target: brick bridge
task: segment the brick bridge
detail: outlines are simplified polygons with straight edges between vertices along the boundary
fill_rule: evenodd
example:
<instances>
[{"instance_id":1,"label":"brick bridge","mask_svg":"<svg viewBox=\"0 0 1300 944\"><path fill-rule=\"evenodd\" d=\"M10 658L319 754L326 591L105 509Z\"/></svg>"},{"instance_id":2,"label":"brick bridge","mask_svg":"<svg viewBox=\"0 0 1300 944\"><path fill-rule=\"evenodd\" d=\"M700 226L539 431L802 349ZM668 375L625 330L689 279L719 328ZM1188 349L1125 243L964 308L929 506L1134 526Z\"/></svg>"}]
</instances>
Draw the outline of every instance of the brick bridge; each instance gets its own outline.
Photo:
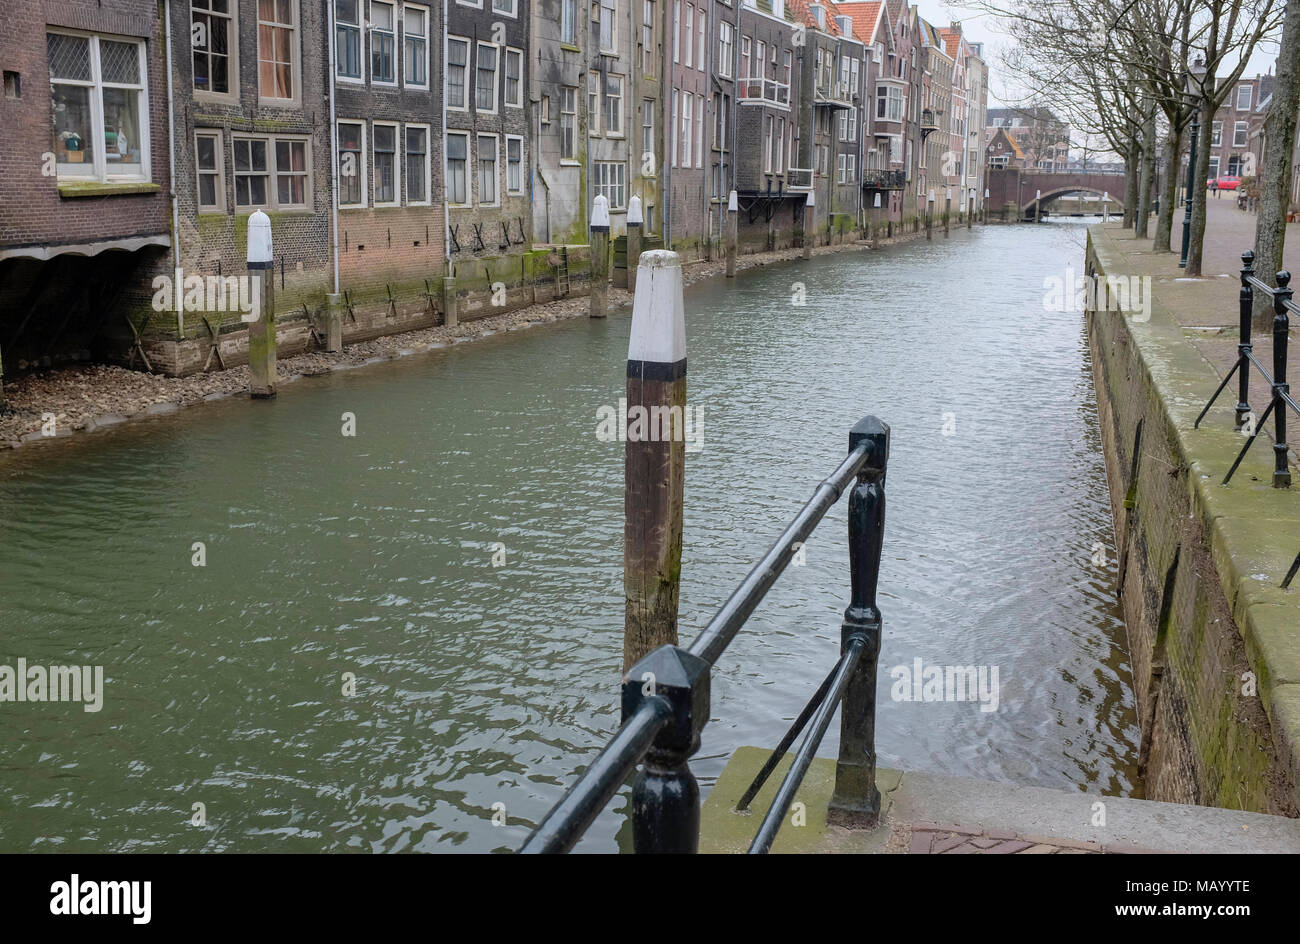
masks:
<instances>
[{"instance_id":1,"label":"brick bridge","mask_svg":"<svg viewBox=\"0 0 1300 944\"><path fill-rule=\"evenodd\" d=\"M1123 205L1126 187L1126 176L1122 174L1082 173L1052 173L1019 168L997 169L990 168L987 173L989 194L987 206L993 214L1016 207L1020 218L1035 216L1037 194L1041 191L1041 200L1045 210L1057 198L1065 194L1082 191L1110 198L1112 212Z\"/></svg>"}]
</instances>

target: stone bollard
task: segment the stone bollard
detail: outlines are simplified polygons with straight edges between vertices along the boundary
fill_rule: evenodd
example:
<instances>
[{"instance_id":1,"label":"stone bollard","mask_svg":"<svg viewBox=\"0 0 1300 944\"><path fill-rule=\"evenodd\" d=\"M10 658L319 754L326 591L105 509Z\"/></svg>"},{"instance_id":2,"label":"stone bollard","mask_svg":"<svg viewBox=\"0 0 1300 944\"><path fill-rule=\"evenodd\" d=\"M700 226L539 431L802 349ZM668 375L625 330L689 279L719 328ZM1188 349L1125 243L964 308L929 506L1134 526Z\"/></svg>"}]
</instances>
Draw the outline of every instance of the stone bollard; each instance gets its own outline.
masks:
<instances>
[{"instance_id":1,"label":"stone bollard","mask_svg":"<svg viewBox=\"0 0 1300 944\"><path fill-rule=\"evenodd\" d=\"M610 225L607 200L602 194L595 198L590 227L590 264L591 278L589 300L589 317L594 318L606 318L608 309L608 253Z\"/></svg>"},{"instance_id":2,"label":"stone bollard","mask_svg":"<svg viewBox=\"0 0 1300 944\"><path fill-rule=\"evenodd\" d=\"M640 197L633 195L629 201L627 220L626 265L627 279L627 288L630 294L635 294L636 273L641 250L643 217Z\"/></svg>"},{"instance_id":3,"label":"stone bollard","mask_svg":"<svg viewBox=\"0 0 1300 944\"><path fill-rule=\"evenodd\" d=\"M458 322L456 285L454 277L449 276L442 279L442 302L444 318L444 326L451 328L457 326Z\"/></svg>"},{"instance_id":4,"label":"stone bollard","mask_svg":"<svg viewBox=\"0 0 1300 944\"><path fill-rule=\"evenodd\" d=\"M253 398L268 399L276 395L277 372L276 367L276 332L274 302L274 267L271 223L268 216L259 209L250 216L248 226L248 264L249 278L258 281L259 315L249 324L249 341L250 393Z\"/></svg>"},{"instance_id":5,"label":"stone bollard","mask_svg":"<svg viewBox=\"0 0 1300 944\"><path fill-rule=\"evenodd\" d=\"M738 241L738 196L736 191L732 190L729 195L726 222L725 246L726 263L725 274L727 278L735 278L737 269Z\"/></svg>"},{"instance_id":6,"label":"stone bollard","mask_svg":"<svg viewBox=\"0 0 1300 944\"><path fill-rule=\"evenodd\" d=\"M810 190L806 195L806 201L804 210L802 259L810 259L815 230L815 193Z\"/></svg>"},{"instance_id":7,"label":"stone bollard","mask_svg":"<svg viewBox=\"0 0 1300 944\"><path fill-rule=\"evenodd\" d=\"M343 348L342 334L343 330L343 304L344 300L342 294L327 294L326 299L326 352L340 352Z\"/></svg>"}]
</instances>

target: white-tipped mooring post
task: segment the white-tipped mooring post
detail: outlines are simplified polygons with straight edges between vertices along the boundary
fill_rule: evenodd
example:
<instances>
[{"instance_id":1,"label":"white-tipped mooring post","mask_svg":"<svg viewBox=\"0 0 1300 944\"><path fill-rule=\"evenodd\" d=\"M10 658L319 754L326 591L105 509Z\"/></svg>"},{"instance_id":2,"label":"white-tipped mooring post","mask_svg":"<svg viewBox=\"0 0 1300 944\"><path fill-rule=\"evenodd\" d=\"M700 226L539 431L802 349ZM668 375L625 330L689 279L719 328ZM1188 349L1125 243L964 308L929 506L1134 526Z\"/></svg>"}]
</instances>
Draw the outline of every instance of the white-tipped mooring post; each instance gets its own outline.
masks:
<instances>
[{"instance_id":1,"label":"white-tipped mooring post","mask_svg":"<svg viewBox=\"0 0 1300 944\"><path fill-rule=\"evenodd\" d=\"M967 217L966 221L968 230L972 228L973 221L975 210L976 192L974 188L968 188L968 204Z\"/></svg>"},{"instance_id":2,"label":"white-tipped mooring post","mask_svg":"<svg viewBox=\"0 0 1300 944\"><path fill-rule=\"evenodd\" d=\"M736 190L731 190L728 199L728 208L726 218L725 277L730 278L735 278L737 269L738 239L738 196Z\"/></svg>"},{"instance_id":3,"label":"white-tipped mooring post","mask_svg":"<svg viewBox=\"0 0 1300 944\"><path fill-rule=\"evenodd\" d=\"M802 258L807 259L811 258L811 252L815 231L815 193L811 189L806 195L803 224Z\"/></svg>"},{"instance_id":4,"label":"white-tipped mooring post","mask_svg":"<svg viewBox=\"0 0 1300 944\"><path fill-rule=\"evenodd\" d=\"M663 249L643 253L637 272L627 365L625 433L625 600L624 673L649 652L665 644L676 644L682 538L686 405L686 358L682 271L678 254Z\"/></svg>"},{"instance_id":5,"label":"white-tipped mooring post","mask_svg":"<svg viewBox=\"0 0 1300 944\"><path fill-rule=\"evenodd\" d=\"M272 232L269 217L259 209L250 216L248 224L248 237L247 266L250 279L255 279L258 287L259 310L258 317L249 324L249 341L250 393L253 398L265 399L276 396L277 371L276 360L276 335L274 301L274 270Z\"/></svg>"},{"instance_id":6,"label":"white-tipped mooring post","mask_svg":"<svg viewBox=\"0 0 1300 944\"><path fill-rule=\"evenodd\" d=\"M881 198L881 193L877 190L874 195L871 244L873 249L879 249L879 237L880 211L882 203Z\"/></svg>"},{"instance_id":7,"label":"white-tipped mooring post","mask_svg":"<svg viewBox=\"0 0 1300 944\"><path fill-rule=\"evenodd\" d=\"M984 204L982 208L982 223L986 225L988 221L988 210L990 195L990 191L987 187L984 192Z\"/></svg>"},{"instance_id":8,"label":"white-tipped mooring post","mask_svg":"<svg viewBox=\"0 0 1300 944\"><path fill-rule=\"evenodd\" d=\"M634 294L637 270L641 252L643 217L641 198L634 195L629 200L627 216L626 257L627 288L629 292Z\"/></svg>"},{"instance_id":9,"label":"white-tipped mooring post","mask_svg":"<svg viewBox=\"0 0 1300 944\"><path fill-rule=\"evenodd\" d=\"M1109 196L1108 191L1103 193L1103 223L1109 223L1109 206L1108 208L1109 200Z\"/></svg>"},{"instance_id":10,"label":"white-tipped mooring post","mask_svg":"<svg viewBox=\"0 0 1300 944\"><path fill-rule=\"evenodd\" d=\"M933 216L935 197L934 189L930 189L928 193L928 198L926 206L926 217L925 221L926 235L926 240L932 240L932 234Z\"/></svg>"},{"instance_id":11,"label":"white-tipped mooring post","mask_svg":"<svg viewBox=\"0 0 1300 944\"><path fill-rule=\"evenodd\" d=\"M1035 207L1035 222L1041 222L1041 190L1036 190Z\"/></svg>"},{"instance_id":12,"label":"white-tipped mooring post","mask_svg":"<svg viewBox=\"0 0 1300 944\"><path fill-rule=\"evenodd\" d=\"M950 233L950 226L952 199L952 190L949 186L946 190L945 216L944 223L944 234L946 238Z\"/></svg>"},{"instance_id":13,"label":"white-tipped mooring post","mask_svg":"<svg viewBox=\"0 0 1300 944\"><path fill-rule=\"evenodd\" d=\"M594 201L590 226L590 260L591 282L589 301L589 314L591 318L603 318L607 316L608 300L608 266L610 222L607 199L602 195L597 195Z\"/></svg>"}]
</instances>

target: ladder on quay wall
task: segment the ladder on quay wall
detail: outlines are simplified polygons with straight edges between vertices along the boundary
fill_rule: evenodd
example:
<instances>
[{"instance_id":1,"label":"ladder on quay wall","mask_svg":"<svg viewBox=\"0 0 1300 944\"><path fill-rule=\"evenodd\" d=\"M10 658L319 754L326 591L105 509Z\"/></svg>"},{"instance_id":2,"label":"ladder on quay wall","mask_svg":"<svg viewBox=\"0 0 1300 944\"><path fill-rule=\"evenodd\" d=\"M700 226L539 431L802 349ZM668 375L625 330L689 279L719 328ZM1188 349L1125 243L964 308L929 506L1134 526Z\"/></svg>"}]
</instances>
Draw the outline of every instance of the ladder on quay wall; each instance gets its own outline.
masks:
<instances>
[{"instance_id":1,"label":"ladder on quay wall","mask_svg":"<svg viewBox=\"0 0 1300 944\"><path fill-rule=\"evenodd\" d=\"M559 262L556 267L555 288L555 298L566 297L570 291L570 283L567 247L559 247Z\"/></svg>"}]
</instances>

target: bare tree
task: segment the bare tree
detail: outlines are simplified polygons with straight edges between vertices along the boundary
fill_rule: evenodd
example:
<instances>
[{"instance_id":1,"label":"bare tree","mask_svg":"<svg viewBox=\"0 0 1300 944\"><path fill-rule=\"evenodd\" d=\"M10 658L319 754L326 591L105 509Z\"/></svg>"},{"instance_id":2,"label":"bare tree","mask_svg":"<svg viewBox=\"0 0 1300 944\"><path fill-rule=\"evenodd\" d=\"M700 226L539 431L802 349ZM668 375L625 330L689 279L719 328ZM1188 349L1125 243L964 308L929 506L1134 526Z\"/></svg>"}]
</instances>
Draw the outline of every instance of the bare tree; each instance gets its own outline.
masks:
<instances>
[{"instance_id":1,"label":"bare tree","mask_svg":"<svg viewBox=\"0 0 1300 944\"><path fill-rule=\"evenodd\" d=\"M1285 214L1289 203L1292 168L1292 149L1297 127L1297 108L1300 103L1300 0L1287 0L1281 45L1277 65L1277 73L1265 125L1266 152L1260 176L1261 183L1254 248L1257 277L1274 285L1275 273L1282 268L1286 228ZM1262 293L1257 293L1253 320L1256 328L1267 330L1273 311Z\"/></svg>"}]
</instances>

